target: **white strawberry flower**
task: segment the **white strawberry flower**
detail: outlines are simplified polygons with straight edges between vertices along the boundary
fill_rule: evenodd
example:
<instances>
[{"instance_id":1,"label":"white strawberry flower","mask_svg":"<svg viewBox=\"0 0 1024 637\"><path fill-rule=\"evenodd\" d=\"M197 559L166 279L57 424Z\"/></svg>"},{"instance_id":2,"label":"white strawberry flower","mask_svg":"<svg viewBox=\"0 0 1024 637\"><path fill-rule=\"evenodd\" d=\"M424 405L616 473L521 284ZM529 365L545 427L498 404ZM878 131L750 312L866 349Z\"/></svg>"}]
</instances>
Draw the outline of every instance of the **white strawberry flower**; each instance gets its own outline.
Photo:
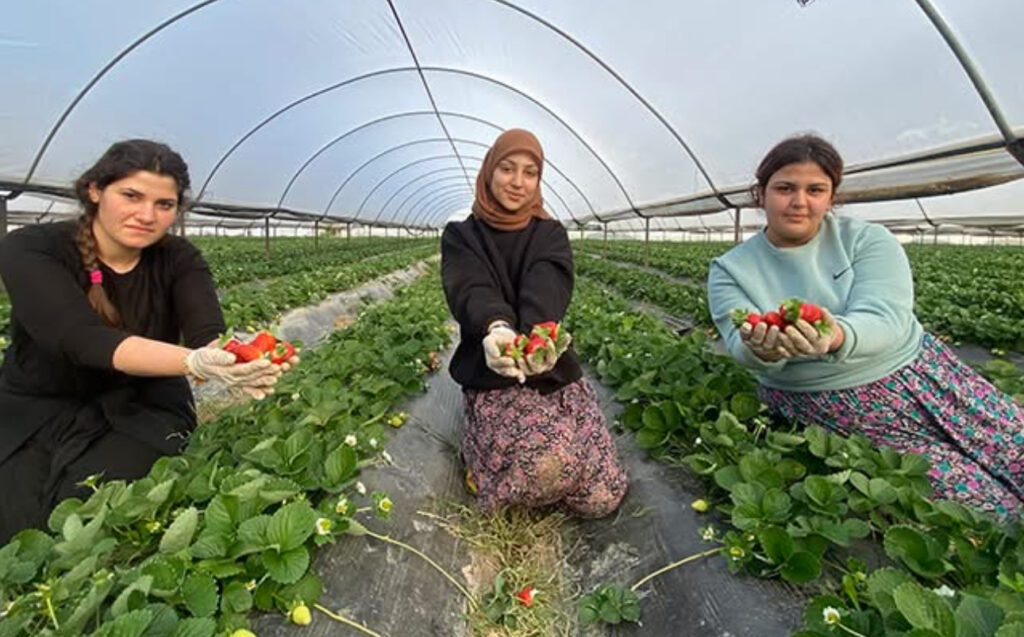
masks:
<instances>
[{"instance_id":1,"label":"white strawberry flower","mask_svg":"<svg viewBox=\"0 0 1024 637\"><path fill-rule=\"evenodd\" d=\"M349 510L349 501L346 497L341 497L336 504L335 509L338 514L343 515L347 515Z\"/></svg>"},{"instance_id":2,"label":"white strawberry flower","mask_svg":"<svg viewBox=\"0 0 1024 637\"><path fill-rule=\"evenodd\" d=\"M840 623L841 618L841 614L839 610L833 607L829 606L823 609L823 619L824 623L831 625Z\"/></svg>"},{"instance_id":3,"label":"white strawberry flower","mask_svg":"<svg viewBox=\"0 0 1024 637\"><path fill-rule=\"evenodd\" d=\"M372 448L376 449L378 445L378 442L376 438L370 438L368 442L369 446Z\"/></svg>"},{"instance_id":4,"label":"white strawberry flower","mask_svg":"<svg viewBox=\"0 0 1024 637\"><path fill-rule=\"evenodd\" d=\"M354 447L358 444L357 438L354 434L350 434L345 437L344 442L347 446Z\"/></svg>"},{"instance_id":5,"label":"white strawberry flower","mask_svg":"<svg viewBox=\"0 0 1024 637\"><path fill-rule=\"evenodd\" d=\"M944 584L940 587L932 590L941 597L953 598L956 594L955 590Z\"/></svg>"},{"instance_id":6,"label":"white strawberry flower","mask_svg":"<svg viewBox=\"0 0 1024 637\"><path fill-rule=\"evenodd\" d=\"M331 530L332 524L330 520L326 518L317 518L315 525L317 534L322 536L329 535Z\"/></svg>"}]
</instances>

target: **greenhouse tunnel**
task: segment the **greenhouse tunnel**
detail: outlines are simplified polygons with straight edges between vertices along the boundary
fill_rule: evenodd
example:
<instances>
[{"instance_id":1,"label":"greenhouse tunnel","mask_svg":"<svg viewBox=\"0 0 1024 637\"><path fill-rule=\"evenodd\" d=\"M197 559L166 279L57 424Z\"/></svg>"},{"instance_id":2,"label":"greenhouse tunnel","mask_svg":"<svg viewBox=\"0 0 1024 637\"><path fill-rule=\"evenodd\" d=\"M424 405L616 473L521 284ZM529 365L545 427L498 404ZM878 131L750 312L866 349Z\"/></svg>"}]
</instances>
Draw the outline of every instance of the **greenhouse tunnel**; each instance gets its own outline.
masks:
<instances>
[{"instance_id":1,"label":"greenhouse tunnel","mask_svg":"<svg viewBox=\"0 0 1024 637\"><path fill-rule=\"evenodd\" d=\"M1024 49L1020 35L1024 6L1019 0L858 0L734 0L729 2L480 0L206 0L67 2L39 0L6 5L0 33L0 237L21 226L67 221L80 215L71 182L113 142L128 138L156 138L183 154L192 178L189 208L174 230L206 248L219 240L253 237L252 260L340 250L379 238L435 245L446 223L468 216L484 155L500 132L519 127L534 132L544 147L543 205L567 230L581 261L608 260L609 245L636 245L636 267L652 272L652 244L733 244L759 233L766 220L750 194L758 161L774 143L790 135L814 131L833 143L847 160L836 213L885 225L907 245L1024 247ZM627 460L633 484L618 516L606 520L566 521L565 577L579 594L620 576L628 581L707 547L699 535L710 519L690 509L704 488L691 470L656 460L635 445L632 433L615 428L616 445ZM402 405L412 415L405 428L387 432L394 465L367 467L359 478L397 503L391 521L366 526L414 545L459 577L473 563L473 546L424 513L451 502L469 506L458 451L463 416L460 390L442 364L425 392ZM365 538L341 536L311 558L324 590L320 602L387 636L485 635L467 624L465 601L425 561ZM815 588L733 574L721 558L679 568L642 589L643 621L604 628L571 621L571 635L772 636L797 632ZM591 364L587 368L610 424L628 407ZM300 634L277 613L251 613L251 624L259 635ZM309 635L356 634L356 629L317 618ZM690 318L665 312L668 326L679 334L701 331ZM960 351L985 363L993 347L965 342ZM674 272L665 276L672 284L705 284ZM0 601L4 601L4 562L0 557ZM1006 356L1019 366L1024 355L1011 349ZM455 342L438 353L446 365ZM869 561L882 552L867 546Z\"/></svg>"}]
</instances>

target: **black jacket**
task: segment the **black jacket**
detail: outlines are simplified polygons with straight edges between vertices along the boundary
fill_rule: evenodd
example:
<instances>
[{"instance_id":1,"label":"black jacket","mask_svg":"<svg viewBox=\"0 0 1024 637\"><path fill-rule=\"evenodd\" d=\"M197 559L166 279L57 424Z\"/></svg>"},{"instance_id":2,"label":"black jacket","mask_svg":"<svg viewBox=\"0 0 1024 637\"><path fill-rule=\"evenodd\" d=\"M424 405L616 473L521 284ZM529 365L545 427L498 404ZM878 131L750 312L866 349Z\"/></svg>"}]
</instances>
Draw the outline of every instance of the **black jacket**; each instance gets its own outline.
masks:
<instances>
[{"instance_id":1,"label":"black jacket","mask_svg":"<svg viewBox=\"0 0 1024 637\"><path fill-rule=\"evenodd\" d=\"M449 307L461 330L461 340L449 367L452 378L465 389L487 390L514 386L517 380L496 374L486 366L482 343L488 325L495 320L504 319L519 332L528 333L534 324L546 321L562 321L571 300L574 280L572 251L565 228L558 221L534 219L524 230L510 232L496 230L472 216L463 221L448 223L442 236L442 280ZM576 354L570 346L550 372L527 379L527 385L543 393L553 392L581 378L582 373Z\"/></svg>"},{"instance_id":2,"label":"black jacket","mask_svg":"<svg viewBox=\"0 0 1024 637\"><path fill-rule=\"evenodd\" d=\"M170 434L183 434L196 424L191 392L184 378L135 378L112 369L113 352L126 337L136 335L194 348L207 344L225 329L210 270L197 249L184 239L170 235L143 251L141 261L128 273L118 274L101 263L105 291L118 309L125 325L122 329L108 327L89 304L85 294L89 282L74 241L76 221L25 227L0 240L0 272L11 301L11 340L0 370L0 462L37 431L56 420L79 419L100 409L109 425L167 452L180 444L167 439Z\"/></svg>"}]
</instances>

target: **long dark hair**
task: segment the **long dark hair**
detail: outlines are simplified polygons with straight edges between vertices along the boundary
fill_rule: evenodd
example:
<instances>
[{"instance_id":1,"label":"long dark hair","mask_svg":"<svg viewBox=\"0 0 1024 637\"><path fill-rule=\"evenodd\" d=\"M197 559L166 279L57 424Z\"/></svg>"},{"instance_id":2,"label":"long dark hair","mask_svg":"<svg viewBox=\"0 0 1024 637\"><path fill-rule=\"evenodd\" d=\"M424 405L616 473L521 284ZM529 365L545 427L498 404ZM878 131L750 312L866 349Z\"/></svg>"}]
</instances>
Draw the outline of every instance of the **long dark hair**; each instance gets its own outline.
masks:
<instances>
[{"instance_id":1,"label":"long dark hair","mask_svg":"<svg viewBox=\"0 0 1024 637\"><path fill-rule=\"evenodd\" d=\"M772 175L784 167L796 163L812 162L818 165L832 181L833 195L841 184L844 164L843 159L831 143L816 135L806 134L788 138L780 142L769 151L762 160L755 173L757 183L751 190L757 205L763 205L763 193Z\"/></svg>"},{"instance_id":2,"label":"long dark hair","mask_svg":"<svg viewBox=\"0 0 1024 637\"><path fill-rule=\"evenodd\" d=\"M185 196L191 184L187 165L181 156L165 144L145 139L131 139L114 143L95 164L83 173L74 184L75 193L83 207L83 213L79 218L75 240L82 259L84 269L91 274L99 269L97 242L92 229L94 220L98 212L98 203L92 201L89 194L91 184L100 190L117 181L140 171L145 171L172 178L176 183L180 211L186 207ZM106 294L102 285L93 278L87 294L90 303L108 325L118 327L122 325L120 314Z\"/></svg>"}]
</instances>

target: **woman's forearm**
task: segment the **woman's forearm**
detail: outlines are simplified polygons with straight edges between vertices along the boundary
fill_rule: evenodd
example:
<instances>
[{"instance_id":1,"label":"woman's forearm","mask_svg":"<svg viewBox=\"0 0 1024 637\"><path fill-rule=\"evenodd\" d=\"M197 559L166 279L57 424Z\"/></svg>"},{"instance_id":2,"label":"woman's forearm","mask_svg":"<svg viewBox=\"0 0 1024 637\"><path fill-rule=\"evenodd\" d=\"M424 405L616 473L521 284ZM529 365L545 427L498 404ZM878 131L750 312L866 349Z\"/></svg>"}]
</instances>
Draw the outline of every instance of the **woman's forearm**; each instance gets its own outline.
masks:
<instances>
[{"instance_id":1,"label":"woman's forearm","mask_svg":"<svg viewBox=\"0 0 1024 637\"><path fill-rule=\"evenodd\" d=\"M187 348L137 336L129 336L115 349L112 362L114 368L129 375L158 377L163 376L181 376L189 373L184 360L191 350Z\"/></svg>"}]
</instances>

